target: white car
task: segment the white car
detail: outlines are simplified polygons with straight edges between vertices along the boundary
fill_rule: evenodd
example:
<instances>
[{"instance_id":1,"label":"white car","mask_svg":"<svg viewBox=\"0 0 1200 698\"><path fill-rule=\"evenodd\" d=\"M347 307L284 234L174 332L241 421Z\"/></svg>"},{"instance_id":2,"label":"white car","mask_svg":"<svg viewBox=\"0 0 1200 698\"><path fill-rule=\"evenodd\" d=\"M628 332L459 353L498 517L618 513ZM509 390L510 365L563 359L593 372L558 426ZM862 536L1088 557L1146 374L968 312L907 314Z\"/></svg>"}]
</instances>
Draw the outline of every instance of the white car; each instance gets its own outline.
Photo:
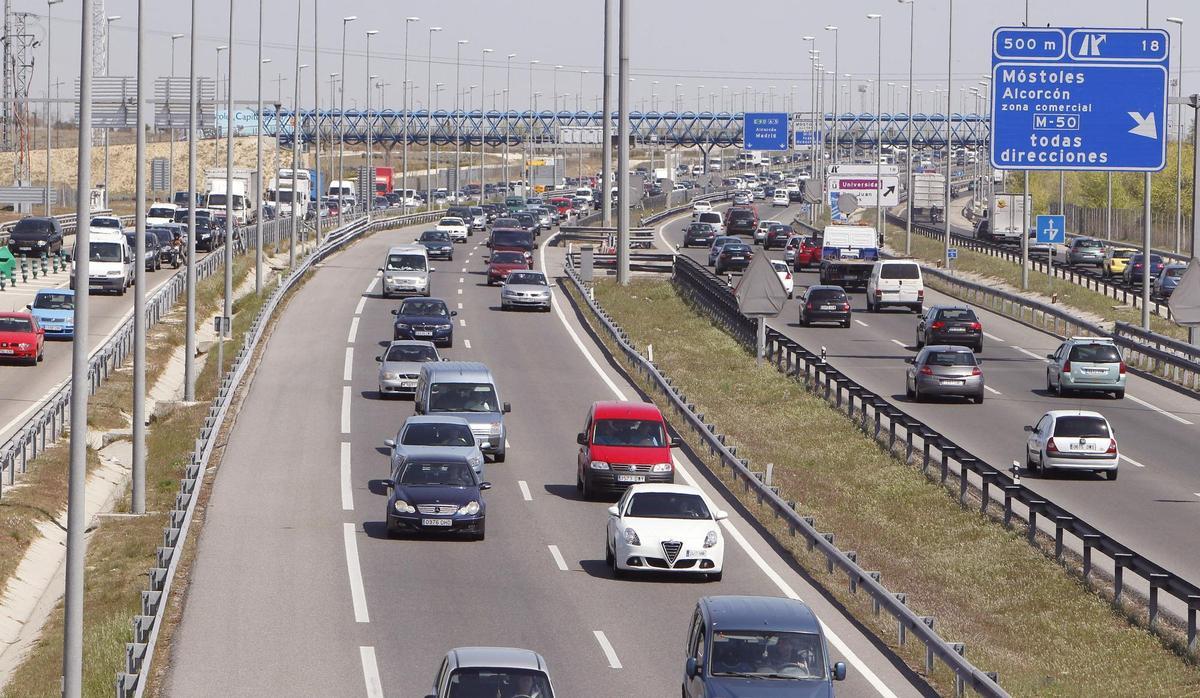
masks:
<instances>
[{"instance_id":1,"label":"white car","mask_svg":"<svg viewBox=\"0 0 1200 698\"><path fill-rule=\"evenodd\" d=\"M774 193L772 199L772 207L781 206L786 207L790 205L790 198L787 190L783 188L777 188Z\"/></svg>"},{"instance_id":2,"label":"white car","mask_svg":"<svg viewBox=\"0 0 1200 698\"><path fill-rule=\"evenodd\" d=\"M710 581L718 581L722 578L724 543L719 522L727 518L727 513L714 507L698 489L687 485L665 484L639 484L629 487L615 506L609 507L606 541L606 560L616 578L628 571L704 574Z\"/></svg>"},{"instance_id":3,"label":"white car","mask_svg":"<svg viewBox=\"0 0 1200 698\"><path fill-rule=\"evenodd\" d=\"M447 232L453 242L466 242L470 233L468 224L462 218L456 217L445 217L440 219L435 230Z\"/></svg>"},{"instance_id":4,"label":"white car","mask_svg":"<svg viewBox=\"0 0 1200 698\"><path fill-rule=\"evenodd\" d=\"M753 239L754 244L762 244L765 242L769 229L772 224L778 224L778 221L770 220L761 220L758 224L754 232Z\"/></svg>"},{"instance_id":5,"label":"white car","mask_svg":"<svg viewBox=\"0 0 1200 698\"><path fill-rule=\"evenodd\" d=\"M1045 413L1035 425L1024 427L1028 434L1026 450L1026 469L1033 472L1045 473L1051 469L1085 470L1104 473L1109 481L1117 480L1119 456L1117 440L1106 418L1096 411L1056 410Z\"/></svg>"},{"instance_id":6,"label":"white car","mask_svg":"<svg viewBox=\"0 0 1200 698\"><path fill-rule=\"evenodd\" d=\"M698 201L694 203L692 208L693 212L693 218L697 216L698 214L712 211L713 207L711 203L707 201Z\"/></svg>"},{"instance_id":7,"label":"white car","mask_svg":"<svg viewBox=\"0 0 1200 698\"><path fill-rule=\"evenodd\" d=\"M772 267L786 290L788 299L793 298L794 284L791 272L791 268L787 262L779 260L771 260Z\"/></svg>"}]
</instances>

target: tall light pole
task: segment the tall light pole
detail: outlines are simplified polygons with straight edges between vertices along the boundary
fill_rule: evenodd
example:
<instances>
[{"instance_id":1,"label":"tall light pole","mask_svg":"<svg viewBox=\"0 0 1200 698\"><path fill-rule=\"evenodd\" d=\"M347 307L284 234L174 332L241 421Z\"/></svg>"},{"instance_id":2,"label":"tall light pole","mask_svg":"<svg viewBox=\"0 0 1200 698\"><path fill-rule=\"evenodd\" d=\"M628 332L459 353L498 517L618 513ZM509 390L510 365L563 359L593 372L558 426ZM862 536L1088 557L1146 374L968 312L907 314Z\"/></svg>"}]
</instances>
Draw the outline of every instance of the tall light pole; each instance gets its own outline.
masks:
<instances>
[{"instance_id":1,"label":"tall light pole","mask_svg":"<svg viewBox=\"0 0 1200 698\"><path fill-rule=\"evenodd\" d=\"M104 160L103 178L104 198L106 207L111 207L111 200L109 190L109 129L105 128L103 132ZM110 59L111 51L111 41L105 40L105 61L104 72L105 78L109 76ZM113 23L121 19L121 15L112 15L106 17L106 37L111 36L111 27Z\"/></svg>"},{"instance_id":2,"label":"tall light pole","mask_svg":"<svg viewBox=\"0 0 1200 698\"><path fill-rule=\"evenodd\" d=\"M838 102L838 92L840 91L837 83L838 67L838 27L834 25L829 25L823 28L834 33L834 63L833 67L834 79L833 106L833 116L832 135L833 139L832 160L833 164L837 164L839 157L839 148L838 123L839 119Z\"/></svg>"},{"instance_id":3,"label":"tall light pole","mask_svg":"<svg viewBox=\"0 0 1200 698\"><path fill-rule=\"evenodd\" d=\"M558 123L558 102L557 75L559 70L563 69L564 65L554 65L552 73L552 91L553 95L552 108L554 114L552 123L557 127ZM559 135L555 127L555 131L552 135L553 139L552 158L552 176L553 188L557 189L559 185L557 165L559 153L558 140L559 142Z\"/></svg>"},{"instance_id":4,"label":"tall light pole","mask_svg":"<svg viewBox=\"0 0 1200 698\"><path fill-rule=\"evenodd\" d=\"M524 149L525 159L523 171L524 171L525 187L526 191L525 196L528 197L532 191L532 169L531 162L533 154L533 126L536 115L534 108L533 74L534 66L541 61L535 59L529 60L529 84L530 106L530 116L527 136L526 139L526 148Z\"/></svg>"},{"instance_id":5,"label":"tall light pole","mask_svg":"<svg viewBox=\"0 0 1200 698\"><path fill-rule=\"evenodd\" d=\"M234 236L235 225L233 183L233 117L232 74L234 59L234 12L235 0L229 0L228 27L228 40L229 44L226 80L227 135L226 140L226 184L225 189L226 229L224 243L224 284L222 322L219 334L219 347L217 377L219 382L224 374L223 353L223 344L227 334L227 324L231 322L233 298L232 280Z\"/></svg>"},{"instance_id":6,"label":"tall light pole","mask_svg":"<svg viewBox=\"0 0 1200 698\"><path fill-rule=\"evenodd\" d=\"M486 178L486 125L488 121L486 117L486 64L487 54L495 52L490 48L482 48L480 89L481 101L481 132L480 155L480 203L485 202Z\"/></svg>"},{"instance_id":7,"label":"tall light pole","mask_svg":"<svg viewBox=\"0 0 1200 698\"><path fill-rule=\"evenodd\" d=\"M1184 43L1184 19L1177 17L1167 17L1168 22L1178 25L1179 36L1177 53L1176 108L1176 219L1175 226L1176 230L1174 251L1180 254L1182 247L1183 222L1182 217L1182 113L1183 104L1182 95L1183 51ZM1191 256L1196 256L1194 250Z\"/></svg>"},{"instance_id":8,"label":"tall light pole","mask_svg":"<svg viewBox=\"0 0 1200 698\"><path fill-rule=\"evenodd\" d=\"M338 226L340 227L344 224L343 215L344 217L343 195L345 191L344 180L344 141L345 99L344 93L345 79L346 33L348 23L356 21L357 15L342 17L341 71L342 78L338 87L339 100L338 113L339 150L337 168L337 178L340 182L339 187Z\"/></svg>"},{"instance_id":9,"label":"tall light pole","mask_svg":"<svg viewBox=\"0 0 1200 698\"><path fill-rule=\"evenodd\" d=\"M469 40L459 39L456 46L456 68L454 89L455 93L454 109L455 160L455 167L453 181L453 192L456 204L458 202L459 193L462 189L460 180L461 174L461 132L462 124L460 107L461 93L461 49Z\"/></svg>"},{"instance_id":10,"label":"tall light pole","mask_svg":"<svg viewBox=\"0 0 1200 698\"><path fill-rule=\"evenodd\" d=\"M403 114L402 191L401 204L402 212L406 212L409 200L408 178L409 174L408 157L410 147L409 140L409 123L411 119L408 82L409 32L409 25L420 20L419 17L411 16L405 18L404 37L404 52L402 88L403 94L402 106Z\"/></svg>"},{"instance_id":11,"label":"tall light pole","mask_svg":"<svg viewBox=\"0 0 1200 698\"><path fill-rule=\"evenodd\" d=\"M426 129L427 161L426 176L426 205L427 209L431 209L433 205L433 172L432 151L433 117L432 97L433 83L431 76L432 56L432 39L434 33L442 31L442 27L437 26L428 28L427 68L427 105L428 115Z\"/></svg>"},{"instance_id":12,"label":"tall light pole","mask_svg":"<svg viewBox=\"0 0 1200 698\"><path fill-rule=\"evenodd\" d=\"M611 5L614 0L603 0L603 49L602 68L603 72L602 87L602 161L601 174L602 182L600 187L601 197L602 225L606 228L612 228L612 203L611 188L614 183L612 175L612 123L611 86L612 68L611 64L612 48L612 10Z\"/></svg>"},{"instance_id":13,"label":"tall light pole","mask_svg":"<svg viewBox=\"0 0 1200 698\"><path fill-rule=\"evenodd\" d=\"M63 0L47 0L46 43L46 92L45 127L46 137L45 156L46 166L45 189L45 215L48 217L52 215L51 190L51 130L50 105L51 74L50 63L52 40L52 25L53 21L52 12L53 5L60 3ZM141 204L137 204L140 209Z\"/></svg>"},{"instance_id":14,"label":"tall light pole","mask_svg":"<svg viewBox=\"0 0 1200 698\"><path fill-rule=\"evenodd\" d=\"M881 119L882 105L882 44L883 17L881 13L870 13L865 16L870 20L877 22L877 76L875 80L875 95L876 99L875 114L876 148L876 222L880 239L884 238L886 231L886 222L883 212L882 200L884 192L882 177L882 123Z\"/></svg>"},{"instance_id":15,"label":"tall light pole","mask_svg":"<svg viewBox=\"0 0 1200 698\"><path fill-rule=\"evenodd\" d=\"M949 270L949 259L951 242L950 219L950 208L953 143L952 136L952 123L951 119L953 92L952 87L953 31L953 0L947 0L948 12L946 105L946 152L945 156L946 176L944 212L944 250L943 267Z\"/></svg>"},{"instance_id":16,"label":"tall light pole","mask_svg":"<svg viewBox=\"0 0 1200 698\"><path fill-rule=\"evenodd\" d=\"M297 257L296 250L299 228L299 220L306 212L298 207L296 188L297 179L296 175L300 165L299 158L300 143L302 134L300 104L300 81L302 70L308 68L308 64L299 63L300 50L301 18L297 12L296 58L293 118L293 131L291 181L291 200L289 204L291 211L291 219L289 249L289 269L294 269Z\"/></svg>"},{"instance_id":17,"label":"tall light pole","mask_svg":"<svg viewBox=\"0 0 1200 698\"><path fill-rule=\"evenodd\" d=\"M196 202L197 136L198 120L196 106L198 102L197 79L197 37L194 31L189 35L188 184L188 227L185 276L186 280L184 378L184 401L194 402L196 375L195 367L196 345L195 327L196 285L195 245L196 231ZM191 27L197 26L198 15L197 0L191 0ZM81 80L89 80L90 69L81 75ZM88 22L89 13L85 10L85 26ZM92 0L84 0L86 6ZM83 116L81 111L81 134ZM80 178L81 183L89 180ZM80 158L81 163L88 159ZM80 152L84 150L81 143ZM89 48L85 53L91 53Z\"/></svg>"},{"instance_id":18,"label":"tall light pole","mask_svg":"<svg viewBox=\"0 0 1200 698\"><path fill-rule=\"evenodd\" d=\"M146 424L145 409L146 387L146 360L145 261L146 257L145 194L146 125L145 100L144 0L137 0L137 33L135 78L136 82L135 191L135 228L134 337L133 395L132 436L131 510L133 514L144 514L146 510L145 486L146 482Z\"/></svg>"},{"instance_id":19,"label":"tall light pole","mask_svg":"<svg viewBox=\"0 0 1200 698\"><path fill-rule=\"evenodd\" d=\"M511 133L510 128L511 120L509 115L510 107L511 81L511 67L512 59L518 55L515 53L511 53L506 55L506 85L504 91L505 130L504 137L504 172L505 192L508 193L509 173L509 160Z\"/></svg>"},{"instance_id":20,"label":"tall light pole","mask_svg":"<svg viewBox=\"0 0 1200 698\"><path fill-rule=\"evenodd\" d=\"M367 221L370 222L376 193L376 179L373 164L373 125L371 121L371 111L370 106L371 86L376 76L370 74L370 50L371 38L378 33L378 30L367 30L365 34L366 48L366 68L367 78L365 123L367 131L366 162L367 172L367 187L369 191L365 193L366 203L366 213Z\"/></svg>"},{"instance_id":21,"label":"tall light pole","mask_svg":"<svg viewBox=\"0 0 1200 698\"><path fill-rule=\"evenodd\" d=\"M630 283L630 258L629 241L630 207L632 203L629 178L629 102L631 89L629 83L629 57L630 47L629 32L630 28L629 9L632 0L619 0L618 89L618 215L617 254L617 283L624 286Z\"/></svg>"},{"instance_id":22,"label":"tall light pole","mask_svg":"<svg viewBox=\"0 0 1200 698\"><path fill-rule=\"evenodd\" d=\"M170 125L168 126L169 142L169 162L168 167L169 187L168 185L169 192L172 196L175 190L174 169L175 160L174 157L175 129ZM171 58L170 73L171 77L175 77L175 43L178 39L182 38L186 35L182 33L175 33L170 35L171 43ZM53 2L61 2L61 0L53 0Z\"/></svg>"},{"instance_id":23,"label":"tall light pole","mask_svg":"<svg viewBox=\"0 0 1200 698\"><path fill-rule=\"evenodd\" d=\"M217 104L221 102L220 90L221 84L221 73L220 66L221 52L230 48L226 45L218 45L215 50L215 69L214 78L216 93L215 93ZM214 163L219 155L220 133L220 126L218 121L216 124L214 142ZM231 115L226 114L226 123L227 129L230 125ZM215 116L215 107L214 109L214 118Z\"/></svg>"},{"instance_id":24,"label":"tall light pole","mask_svg":"<svg viewBox=\"0 0 1200 698\"><path fill-rule=\"evenodd\" d=\"M263 127L262 66L269 63L271 59L262 57L263 0L259 0L258 67L256 82L257 103L256 162L256 176L259 184L258 191L262 190L261 184L263 180L263 143L262 139ZM255 293L261 296L263 284L262 226L263 222L262 210L263 200L261 194L256 204L259 210L255 223ZM276 206L276 216L278 216L278 206ZM278 123L278 113L276 119Z\"/></svg>"}]
</instances>

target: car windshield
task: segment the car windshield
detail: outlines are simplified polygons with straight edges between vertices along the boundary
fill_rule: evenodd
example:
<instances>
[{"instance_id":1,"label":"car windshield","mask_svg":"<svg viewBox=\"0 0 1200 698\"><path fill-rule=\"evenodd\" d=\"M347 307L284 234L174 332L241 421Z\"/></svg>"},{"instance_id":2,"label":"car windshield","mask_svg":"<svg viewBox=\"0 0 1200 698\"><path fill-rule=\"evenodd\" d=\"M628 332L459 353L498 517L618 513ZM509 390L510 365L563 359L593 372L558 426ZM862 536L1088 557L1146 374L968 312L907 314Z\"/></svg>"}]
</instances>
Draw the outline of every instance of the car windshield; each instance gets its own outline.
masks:
<instances>
[{"instance_id":1,"label":"car windshield","mask_svg":"<svg viewBox=\"0 0 1200 698\"><path fill-rule=\"evenodd\" d=\"M511 272L507 278L507 283L511 285L535 285L546 286L548 285L544 275L534 272Z\"/></svg>"},{"instance_id":2,"label":"car windshield","mask_svg":"<svg viewBox=\"0 0 1200 698\"><path fill-rule=\"evenodd\" d=\"M449 317L449 312L445 303L439 300L417 299L410 299L403 302L399 310L398 315L404 316L409 315L422 316Z\"/></svg>"},{"instance_id":3,"label":"car windshield","mask_svg":"<svg viewBox=\"0 0 1200 698\"><path fill-rule=\"evenodd\" d=\"M486 383L435 383L430 386L429 412L481 412L485 413L498 412L499 406L494 387Z\"/></svg>"},{"instance_id":4,"label":"car windshield","mask_svg":"<svg viewBox=\"0 0 1200 698\"><path fill-rule=\"evenodd\" d=\"M1166 270L1166 276L1169 277L1176 277L1174 278L1182 277L1185 271L1186 271L1186 267L1180 266L1178 267L1168 267Z\"/></svg>"},{"instance_id":5,"label":"car windshield","mask_svg":"<svg viewBox=\"0 0 1200 698\"><path fill-rule=\"evenodd\" d=\"M771 263L774 269L777 273L784 272L790 272L790 268L786 262L778 260L771 260Z\"/></svg>"},{"instance_id":6,"label":"car windshield","mask_svg":"<svg viewBox=\"0 0 1200 698\"><path fill-rule=\"evenodd\" d=\"M438 360L438 355L432 346L421 344L397 344L389 347L386 354L385 361L390 362L429 362Z\"/></svg>"},{"instance_id":7,"label":"car windshield","mask_svg":"<svg viewBox=\"0 0 1200 698\"><path fill-rule=\"evenodd\" d=\"M0 332L32 332L32 324L30 320L22 318L8 317L0 317Z\"/></svg>"},{"instance_id":8,"label":"car windshield","mask_svg":"<svg viewBox=\"0 0 1200 698\"><path fill-rule=\"evenodd\" d=\"M880 278L885 279L920 279L920 273L918 265L910 263L906 264L886 264L882 265L880 273Z\"/></svg>"},{"instance_id":9,"label":"car windshield","mask_svg":"<svg viewBox=\"0 0 1200 698\"><path fill-rule=\"evenodd\" d=\"M448 686L448 698L494 698L498 696L508 696L534 698L553 698L552 690L546 675L540 672L510 668L501 668L497 669L472 667L457 670L451 675Z\"/></svg>"},{"instance_id":10,"label":"car windshield","mask_svg":"<svg viewBox=\"0 0 1200 698\"><path fill-rule=\"evenodd\" d=\"M525 264L525 258L522 252L501 251L493 254L491 261L494 264Z\"/></svg>"},{"instance_id":11,"label":"car windshield","mask_svg":"<svg viewBox=\"0 0 1200 698\"><path fill-rule=\"evenodd\" d=\"M434 423L420 422L411 424L404 430L401 443L405 445L422 446L474 447L474 438L468 425L451 423Z\"/></svg>"},{"instance_id":12,"label":"car windshield","mask_svg":"<svg viewBox=\"0 0 1200 698\"><path fill-rule=\"evenodd\" d=\"M974 313L971 309L961 308L953 308L939 310L938 319L947 321L976 322L976 317Z\"/></svg>"},{"instance_id":13,"label":"car windshield","mask_svg":"<svg viewBox=\"0 0 1200 698\"><path fill-rule=\"evenodd\" d=\"M820 636L813 633L726 630L713 632L710 666L712 676L732 676L767 679L824 679L826 675L826 663Z\"/></svg>"},{"instance_id":14,"label":"car windshield","mask_svg":"<svg viewBox=\"0 0 1200 698\"><path fill-rule=\"evenodd\" d=\"M121 228L122 226L119 219L111 217L97 217L90 220L89 227L117 228Z\"/></svg>"},{"instance_id":15,"label":"car windshield","mask_svg":"<svg viewBox=\"0 0 1200 698\"><path fill-rule=\"evenodd\" d=\"M1077 415L1079 416L1060 416L1055 421L1053 437L1080 438L1110 438L1110 431L1107 423L1102 417Z\"/></svg>"},{"instance_id":16,"label":"car windshield","mask_svg":"<svg viewBox=\"0 0 1200 698\"><path fill-rule=\"evenodd\" d=\"M426 271L426 259L424 255L418 254L389 254L387 262L387 270L392 271Z\"/></svg>"},{"instance_id":17,"label":"car windshield","mask_svg":"<svg viewBox=\"0 0 1200 698\"><path fill-rule=\"evenodd\" d=\"M522 230L493 230L491 241L493 247L511 247L532 248L532 239L530 233Z\"/></svg>"},{"instance_id":18,"label":"car windshield","mask_svg":"<svg viewBox=\"0 0 1200 698\"><path fill-rule=\"evenodd\" d=\"M14 227L12 231L15 234L44 234L52 231L53 225L49 220L43 219L26 218L20 220Z\"/></svg>"},{"instance_id":19,"label":"car windshield","mask_svg":"<svg viewBox=\"0 0 1200 698\"><path fill-rule=\"evenodd\" d=\"M662 422L654 420L615 419L596 420L592 442L596 445L607 446L652 447L665 447L667 443Z\"/></svg>"},{"instance_id":20,"label":"car windshield","mask_svg":"<svg viewBox=\"0 0 1200 698\"><path fill-rule=\"evenodd\" d=\"M693 520L712 519L711 514L702 497L694 494L675 492L642 492L632 496L625 514L627 517L683 519Z\"/></svg>"},{"instance_id":21,"label":"car windshield","mask_svg":"<svg viewBox=\"0 0 1200 698\"><path fill-rule=\"evenodd\" d=\"M419 239L420 242L449 242L449 236L446 231L424 231L421 235Z\"/></svg>"},{"instance_id":22,"label":"car windshield","mask_svg":"<svg viewBox=\"0 0 1200 698\"><path fill-rule=\"evenodd\" d=\"M97 262L123 262L122 244L111 242L91 242L89 252L90 261Z\"/></svg>"},{"instance_id":23,"label":"car windshield","mask_svg":"<svg viewBox=\"0 0 1200 698\"><path fill-rule=\"evenodd\" d=\"M1112 250L1112 258L1119 258L1128 259L1134 256L1133 250L1128 249L1121 249L1120 248Z\"/></svg>"},{"instance_id":24,"label":"car windshield","mask_svg":"<svg viewBox=\"0 0 1200 698\"><path fill-rule=\"evenodd\" d=\"M148 213L148 217L173 219L175 210L166 208L152 207Z\"/></svg>"},{"instance_id":25,"label":"car windshield","mask_svg":"<svg viewBox=\"0 0 1200 698\"><path fill-rule=\"evenodd\" d=\"M1122 359L1119 351L1115 346L1107 344L1081 344L1072 347L1069 357L1070 361L1085 363L1119 363Z\"/></svg>"},{"instance_id":26,"label":"car windshield","mask_svg":"<svg viewBox=\"0 0 1200 698\"><path fill-rule=\"evenodd\" d=\"M467 487L477 485L472 468L464 462L434 463L415 461L409 461L401 474L399 484L407 486L446 486Z\"/></svg>"},{"instance_id":27,"label":"car windshield","mask_svg":"<svg viewBox=\"0 0 1200 698\"><path fill-rule=\"evenodd\" d=\"M442 226L462 226L465 224L461 218L442 218L437 225Z\"/></svg>"},{"instance_id":28,"label":"car windshield","mask_svg":"<svg viewBox=\"0 0 1200 698\"><path fill-rule=\"evenodd\" d=\"M73 310L74 306L73 299L73 295L59 292L40 292L35 297L32 307L36 309L57 310Z\"/></svg>"},{"instance_id":29,"label":"car windshield","mask_svg":"<svg viewBox=\"0 0 1200 698\"><path fill-rule=\"evenodd\" d=\"M960 366L976 366L976 361L972 352L953 351L953 352L942 351L940 352L932 352L927 355L925 359L925 364L931 366L951 367Z\"/></svg>"},{"instance_id":30,"label":"car windshield","mask_svg":"<svg viewBox=\"0 0 1200 698\"><path fill-rule=\"evenodd\" d=\"M494 228L515 227L519 226L520 223L517 219L509 217L505 217L496 219L493 224Z\"/></svg>"}]
</instances>

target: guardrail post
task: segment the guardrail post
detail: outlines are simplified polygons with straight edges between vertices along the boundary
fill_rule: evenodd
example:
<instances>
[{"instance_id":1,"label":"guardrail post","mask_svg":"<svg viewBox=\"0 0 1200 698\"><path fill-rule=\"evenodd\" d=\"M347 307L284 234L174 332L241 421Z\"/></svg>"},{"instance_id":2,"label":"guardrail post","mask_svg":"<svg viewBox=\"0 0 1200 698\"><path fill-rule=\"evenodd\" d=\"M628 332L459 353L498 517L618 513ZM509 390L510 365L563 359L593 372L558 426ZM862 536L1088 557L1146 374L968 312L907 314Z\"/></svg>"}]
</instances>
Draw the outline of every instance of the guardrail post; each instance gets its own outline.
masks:
<instances>
[{"instance_id":1,"label":"guardrail post","mask_svg":"<svg viewBox=\"0 0 1200 698\"><path fill-rule=\"evenodd\" d=\"M989 489L992 481L998 478L998 473L991 471L981 473L982 486L981 487L981 499L980 514L987 514L990 498L990 493Z\"/></svg>"},{"instance_id":2,"label":"guardrail post","mask_svg":"<svg viewBox=\"0 0 1200 698\"><path fill-rule=\"evenodd\" d=\"M1133 558L1132 553L1116 553L1112 555L1114 567L1113 583L1114 585L1114 604L1119 604L1123 593L1123 575L1124 569Z\"/></svg>"},{"instance_id":3,"label":"guardrail post","mask_svg":"<svg viewBox=\"0 0 1200 698\"><path fill-rule=\"evenodd\" d=\"M1015 495L1022 491L1023 487L1017 484L1006 484L1002 486L1004 493L1004 505L1003 524L1005 528L1011 528L1012 508L1012 501Z\"/></svg>"},{"instance_id":4,"label":"guardrail post","mask_svg":"<svg viewBox=\"0 0 1200 698\"><path fill-rule=\"evenodd\" d=\"M925 673L927 677L932 675L934 660L933 652L931 643L926 643L925 648ZM934 630L935 620L934 616L920 616L920 619L930 630Z\"/></svg>"},{"instance_id":5,"label":"guardrail post","mask_svg":"<svg viewBox=\"0 0 1200 698\"><path fill-rule=\"evenodd\" d=\"M1085 581L1089 578L1092 561L1092 550L1095 545L1102 537L1100 534L1083 534L1083 574Z\"/></svg>"},{"instance_id":6,"label":"guardrail post","mask_svg":"<svg viewBox=\"0 0 1200 698\"><path fill-rule=\"evenodd\" d=\"M967 490L969 483L968 473L972 470L968 467L968 462L977 459L969 458L959 458L960 467L959 480L959 503L961 507L965 507Z\"/></svg>"},{"instance_id":7,"label":"guardrail post","mask_svg":"<svg viewBox=\"0 0 1200 698\"><path fill-rule=\"evenodd\" d=\"M961 698L964 694L965 687L963 678L959 672L955 670L955 693L957 698ZM952 650L960 656L965 657L965 643L957 642L949 643Z\"/></svg>"},{"instance_id":8,"label":"guardrail post","mask_svg":"<svg viewBox=\"0 0 1200 698\"><path fill-rule=\"evenodd\" d=\"M1027 504L1029 513L1028 520L1027 539L1030 545L1034 545L1036 539L1037 527L1036 523L1038 511L1046 505L1046 500L1032 500Z\"/></svg>"},{"instance_id":9,"label":"guardrail post","mask_svg":"<svg viewBox=\"0 0 1200 698\"><path fill-rule=\"evenodd\" d=\"M1055 516L1055 560L1062 563L1064 544L1063 546L1064 528L1068 525L1075 520L1072 516Z\"/></svg>"},{"instance_id":10,"label":"guardrail post","mask_svg":"<svg viewBox=\"0 0 1200 698\"><path fill-rule=\"evenodd\" d=\"M877 596L872 595L872 605L873 613L877 618L880 614L881 610L881 604ZM877 583L881 583L881 572L877 571L867 571L865 575Z\"/></svg>"},{"instance_id":11,"label":"guardrail post","mask_svg":"<svg viewBox=\"0 0 1200 698\"><path fill-rule=\"evenodd\" d=\"M1170 576L1164 573L1151 573L1148 580L1149 584L1149 626L1151 630L1155 630L1158 614L1158 593L1160 588L1163 587Z\"/></svg>"},{"instance_id":12,"label":"guardrail post","mask_svg":"<svg viewBox=\"0 0 1200 698\"><path fill-rule=\"evenodd\" d=\"M1197 650L1197 611L1200 606L1200 595L1188 595L1187 600L1188 609L1187 614L1187 644L1189 652L1195 653Z\"/></svg>"},{"instance_id":13,"label":"guardrail post","mask_svg":"<svg viewBox=\"0 0 1200 698\"><path fill-rule=\"evenodd\" d=\"M907 630L904 619L897 615L898 633L898 645L903 648L906 644L907 634ZM906 593L895 593L894 596L900 604L905 605L907 596Z\"/></svg>"},{"instance_id":14,"label":"guardrail post","mask_svg":"<svg viewBox=\"0 0 1200 698\"><path fill-rule=\"evenodd\" d=\"M941 453L940 474L940 482L943 486L948 478L949 470L949 461L953 454L957 449L957 447L943 443L938 446Z\"/></svg>"}]
</instances>

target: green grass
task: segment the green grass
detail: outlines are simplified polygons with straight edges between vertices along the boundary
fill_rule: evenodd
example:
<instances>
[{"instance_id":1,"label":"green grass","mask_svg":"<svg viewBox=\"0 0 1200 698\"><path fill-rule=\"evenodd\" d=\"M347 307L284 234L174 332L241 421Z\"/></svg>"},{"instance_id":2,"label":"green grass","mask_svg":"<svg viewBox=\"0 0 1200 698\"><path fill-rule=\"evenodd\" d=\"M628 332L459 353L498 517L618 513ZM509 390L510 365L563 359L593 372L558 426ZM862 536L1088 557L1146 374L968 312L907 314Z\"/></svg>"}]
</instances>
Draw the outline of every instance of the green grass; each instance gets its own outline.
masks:
<instances>
[{"instance_id":1,"label":"green grass","mask_svg":"<svg viewBox=\"0 0 1200 698\"><path fill-rule=\"evenodd\" d=\"M1195 695L1200 693L1200 674L1194 665L1163 645L1163 641L1130 624L1119 611L1024 540L1023 531L1009 531L975 512L962 509L947 491L889 454L840 415L769 366L755 367L752 357L731 338L686 304L667 282L637 281L623 289L605 281L596 285L596 297L641 348L652 342L657 364L755 467L771 461L783 498L797 501L798 512L815 515L818 530L835 532L838 545L845 550L857 550L863 567L880 571L887 588L908 593L908 605L924 615L934 615L942 638L966 643L968 657L981 669L998 671L1004 688L1014 695L1079 696L1136 695ZM810 553L739 487L733 489L819 582L825 585L889 646L895 646L895 623L873 618L867 598L848 594L844 577L825 575L824 560ZM923 652L913 643L898 653L913 667L923 670ZM929 679L944 694L952 691L949 673L940 669ZM643 385L665 409L668 402ZM689 434L694 451L707 453Z\"/></svg>"}]
</instances>

